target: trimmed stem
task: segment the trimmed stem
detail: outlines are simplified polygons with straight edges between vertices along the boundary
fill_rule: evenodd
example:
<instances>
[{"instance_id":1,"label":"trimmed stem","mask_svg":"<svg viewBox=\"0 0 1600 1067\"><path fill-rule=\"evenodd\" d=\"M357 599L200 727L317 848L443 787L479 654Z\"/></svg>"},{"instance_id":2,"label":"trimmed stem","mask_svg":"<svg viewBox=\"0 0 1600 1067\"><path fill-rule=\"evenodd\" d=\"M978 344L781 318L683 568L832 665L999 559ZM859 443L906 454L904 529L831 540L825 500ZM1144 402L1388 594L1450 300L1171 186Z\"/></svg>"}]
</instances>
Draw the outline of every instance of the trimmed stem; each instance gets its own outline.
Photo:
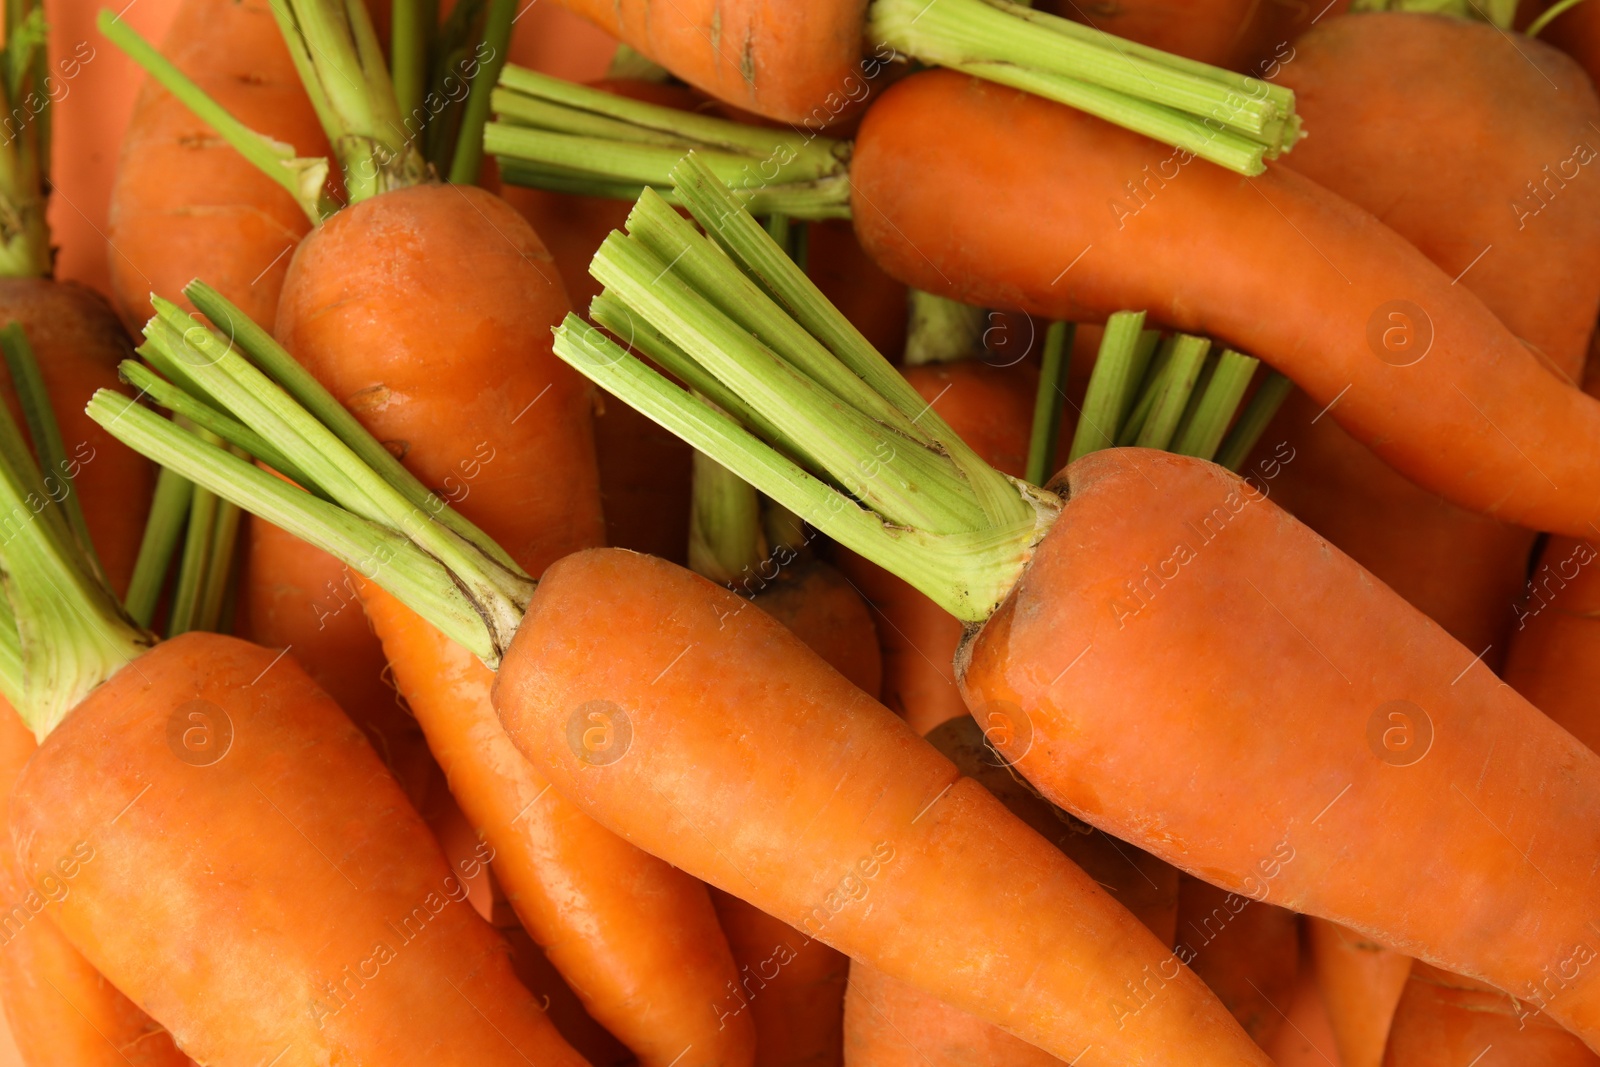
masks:
<instances>
[{"instance_id":1,"label":"trimmed stem","mask_svg":"<svg viewBox=\"0 0 1600 1067\"><path fill-rule=\"evenodd\" d=\"M191 495L182 551L165 634L169 639L199 628L200 601L211 556L211 544L219 503L216 494L202 488L196 488ZM219 443L212 435L204 435L202 430L201 439L211 444Z\"/></svg>"},{"instance_id":2,"label":"trimmed stem","mask_svg":"<svg viewBox=\"0 0 1600 1067\"><path fill-rule=\"evenodd\" d=\"M1231 350L1226 350L1208 364L1203 388L1199 389L1176 434L1170 450L1177 454L1210 459L1214 458L1260 361Z\"/></svg>"},{"instance_id":3,"label":"trimmed stem","mask_svg":"<svg viewBox=\"0 0 1600 1067\"><path fill-rule=\"evenodd\" d=\"M1119 429L1132 405L1149 356L1149 347L1143 347L1144 359L1140 358L1145 312L1118 312L1108 318L1098 352L1094 372L1089 382L1069 455L1069 462L1089 453L1114 446Z\"/></svg>"},{"instance_id":4,"label":"trimmed stem","mask_svg":"<svg viewBox=\"0 0 1600 1067\"><path fill-rule=\"evenodd\" d=\"M693 457L692 505L687 563L692 570L719 584L730 585L747 571L754 570L765 557L759 494L752 486L703 453L696 452Z\"/></svg>"},{"instance_id":5,"label":"trimmed stem","mask_svg":"<svg viewBox=\"0 0 1600 1067\"><path fill-rule=\"evenodd\" d=\"M1218 450L1215 461L1220 465L1236 472L1240 469L1269 423L1293 389L1293 383L1285 376L1275 371L1269 371Z\"/></svg>"},{"instance_id":6,"label":"trimmed stem","mask_svg":"<svg viewBox=\"0 0 1600 1067\"><path fill-rule=\"evenodd\" d=\"M1486 22L1508 32L1514 23L1518 5L1517 0L1354 0L1350 7L1351 12L1393 11L1437 15L1445 15ZM1531 36L1536 31L1530 28L1528 32Z\"/></svg>"},{"instance_id":7,"label":"trimmed stem","mask_svg":"<svg viewBox=\"0 0 1600 1067\"><path fill-rule=\"evenodd\" d=\"M962 303L912 288L907 290L908 304L907 334L903 360L906 366L913 366L960 361L974 356L981 351L987 316L986 309Z\"/></svg>"},{"instance_id":8,"label":"trimmed stem","mask_svg":"<svg viewBox=\"0 0 1600 1067\"><path fill-rule=\"evenodd\" d=\"M484 128L490 113L491 96L506 61L516 9L516 0L490 0L483 42L490 54L480 60L472 80L448 177L449 181L456 184L474 184L478 181L484 150Z\"/></svg>"},{"instance_id":9,"label":"trimmed stem","mask_svg":"<svg viewBox=\"0 0 1600 1067\"><path fill-rule=\"evenodd\" d=\"M124 603L126 612L141 627L150 628L165 583L173 553L186 522L194 489L193 484L164 466L159 473L151 508Z\"/></svg>"},{"instance_id":10,"label":"trimmed stem","mask_svg":"<svg viewBox=\"0 0 1600 1067\"><path fill-rule=\"evenodd\" d=\"M271 5L299 74L343 170L345 187L351 202L358 202L389 190L418 184L425 179L425 162L414 137L407 133L385 62L363 0L277 0Z\"/></svg>"},{"instance_id":11,"label":"trimmed stem","mask_svg":"<svg viewBox=\"0 0 1600 1067\"><path fill-rule=\"evenodd\" d=\"M100 11L98 28L108 39L247 160L288 191L315 224L334 211L337 207L326 192L329 161L321 157L297 157L292 146L255 132L239 122L130 27L107 10Z\"/></svg>"},{"instance_id":12,"label":"trimmed stem","mask_svg":"<svg viewBox=\"0 0 1600 1067\"><path fill-rule=\"evenodd\" d=\"M391 9L391 34L390 59L396 103L401 115L410 115L423 105L428 86L429 42L437 27L438 17L438 0L395 0Z\"/></svg>"},{"instance_id":13,"label":"trimmed stem","mask_svg":"<svg viewBox=\"0 0 1600 1067\"><path fill-rule=\"evenodd\" d=\"M49 155L52 100L42 90L47 34L44 12L30 0L13 0L6 4L6 37L0 52L0 103L6 115L4 141L0 146L0 277L45 277L51 273L53 259L46 217L45 190L48 186Z\"/></svg>"},{"instance_id":14,"label":"trimmed stem","mask_svg":"<svg viewBox=\"0 0 1600 1067\"><path fill-rule=\"evenodd\" d=\"M1129 442L1141 447L1165 450L1169 448L1201 374L1211 344L1207 339L1187 335L1176 335L1170 342L1170 354L1164 362L1164 369L1157 388L1152 391L1153 400L1147 416L1142 420L1136 436Z\"/></svg>"},{"instance_id":15,"label":"trimmed stem","mask_svg":"<svg viewBox=\"0 0 1600 1067\"><path fill-rule=\"evenodd\" d=\"M1025 473L1026 480L1035 485L1044 485L1056 468L1055 460L1064 400L1064 379L1075 333L1075 325L1059 321L1050 323L1045 335Z\"/></svg>"}]
</instances>

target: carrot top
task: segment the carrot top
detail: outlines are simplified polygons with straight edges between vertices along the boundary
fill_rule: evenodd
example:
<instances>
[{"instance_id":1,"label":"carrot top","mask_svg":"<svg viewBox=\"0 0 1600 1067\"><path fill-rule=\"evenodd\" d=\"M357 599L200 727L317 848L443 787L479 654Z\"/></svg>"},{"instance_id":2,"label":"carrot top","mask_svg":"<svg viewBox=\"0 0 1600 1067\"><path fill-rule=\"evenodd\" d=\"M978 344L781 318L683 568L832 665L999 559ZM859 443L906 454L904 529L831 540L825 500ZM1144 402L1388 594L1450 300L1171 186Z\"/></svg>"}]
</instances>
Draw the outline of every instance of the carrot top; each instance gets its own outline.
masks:
<instances>
[{"instance_id":1,"label":"carrot top","mask_svg":"<svg viewBox=\"0 0 1600 1067\"><path fill-rule=\"evenodd\" d=\"M0 346L11 369L34 451L4 404L0 404L0 575L5 591L0 618L0 689L40 741L92 689L144 651L154 640L127 616L113 594L94 555L70 477L71 469L30 347L20 327L13 324L0 333Z\"/></svg>"},{"instance_id":2,"label":"carrot top","mask_svg":"<svg viewBox=\"0 0 1600 1067\"><path fill-rule=\"evenodd\" d=\"M35 0L6 0L4 7L4 44L0 48L0 100L5 114L4 129L0 133L0 277L45 277L52 273L53 260L45 214L45 192L48 187L52 100L46 53L47 29L42 6Z\"/></svg>"}]
</instances>

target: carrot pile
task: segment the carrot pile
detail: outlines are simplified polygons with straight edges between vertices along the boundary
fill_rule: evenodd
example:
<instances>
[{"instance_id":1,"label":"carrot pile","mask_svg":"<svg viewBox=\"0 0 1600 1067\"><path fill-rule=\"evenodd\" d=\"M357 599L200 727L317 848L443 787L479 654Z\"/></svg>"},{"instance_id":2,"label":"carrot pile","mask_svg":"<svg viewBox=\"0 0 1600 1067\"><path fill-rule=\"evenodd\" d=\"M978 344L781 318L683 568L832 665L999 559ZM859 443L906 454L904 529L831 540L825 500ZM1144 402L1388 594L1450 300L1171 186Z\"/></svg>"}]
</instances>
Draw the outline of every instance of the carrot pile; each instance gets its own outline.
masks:
<instances>
[{"instance_id":1,"label":"carrot pile","mask_svg":"<svg viewBox=\"0 0 1600 1067\"><path fill-rule=\"evenodd\" d=\"M1600 38L1595 0L1070 5L1043 0L564 0L549 19L511 0L183 0L150 38L103 10L92 47L124 54L145 76L122 142L105 144L107 294L54 278L51 132L71 79L99 71L36 0L4 0L0 77L0 839L0 1067L530 1064L605 1067L1300 1067L1520 1067L1600 1064L1600 435ZM552 73L578 69L606 34L616 41L607 76L583 85Z\"/></svg>"}]
</instances>

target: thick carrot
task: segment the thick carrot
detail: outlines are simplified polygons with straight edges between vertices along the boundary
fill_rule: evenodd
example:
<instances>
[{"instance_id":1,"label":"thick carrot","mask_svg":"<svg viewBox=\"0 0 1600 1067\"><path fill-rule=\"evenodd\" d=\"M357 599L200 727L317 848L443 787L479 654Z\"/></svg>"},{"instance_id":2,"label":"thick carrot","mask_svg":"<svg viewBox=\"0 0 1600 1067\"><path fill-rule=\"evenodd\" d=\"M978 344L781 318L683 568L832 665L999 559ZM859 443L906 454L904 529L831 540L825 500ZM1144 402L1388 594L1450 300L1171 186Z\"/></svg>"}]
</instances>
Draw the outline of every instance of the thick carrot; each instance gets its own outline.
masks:
<instances>
[{"instance_id":1,"label":"thick carrot","mask_svg":"<svg viewBox=\"0 0 1600 1067\"><path fill-rule=\"evenodd\" d=\"M1425 967L1404 954L1393 951L1360 934L1330 921L1314 920L1307 923L1306 934L1310 950L1310 961L1329 1019L1341 1064L1351 1067L1381 1067L1396 1009L1414 966Z\"/></svg>"},{"instance_id":2,"label":"thick carrot","mask_svg":"<svg viewBox=\"0 0 1600 1067\"><path fill-rule=\"evenodd\" d=\"M884 667L883 702L907 720L917 733L925 735L943 722L969 714L955 681L952 663L964 632L961 623L904 581L850 551L839 552L839 565L878 612ZM904 368L904 377L986 461L1008 474L1021 477L1026 459L1035 385L1026 368L997 368L975 360Z\"/></svg>"},{"instance_id":3,"label":"thick carrot","mask_svg":"<svg viewBox=\"0 0 1600 1067\"><path fill-rule=\"evenodd\" d=\"M114 302L125 323L135 329L147 318L149 293L177 293L192 277L204 277L259 323L270 326L292 249L312 225L290 194L259 171L190 112L186 105L151 81L142 90L124 140L111 200L108 235ZM175 16L162 50L184 72L247 126L291 145L303 155L326 154L328 144L276 27L269 3L258 0L185 0Z\"/></svg>"},{"instance_id":4,"label":"thick carrot","mask_svg":"<svg viewBox=\"0 0 1600 1067\"><path fill-rule=\"evenodd\" d=\"M1232 1021L1157 940L1088 877L888 712L833 671L773 619L745 610L737 596L661 561L612 550L593 550L572 555L547 570L497 676L495 701L510 734L569 797L647 848L833 946L1070 1059L1092 1044L1121 1063L1165 1062L1180 1044L1193 1062L1265 1062ZM582 761L568 746L566 720L582 707L628 722L632 747L604 768ZM1122 983L1164 966L1163 992L1129 1020ZM637 635L626 658L593 640L618 631Z\"/></svg>"},{"instance_id":5,"label":"thick carrot","mask_svg":"<svg viewBox=\"0 0 1600 1067\"><path fill-rule=\"evenodd\" d=\"M1299 973L1298 918L1290 911L1225 891L1186 874L1179 893L1178 926L1179 955L1218 996L1257 1044L1266 1048L1280 1028Z\"/></svg>"},{"instance_id":6,"label":"thick carrot","mask_svg":"<svg viewBox=\"0 0 1600 1067\"><path fill-rule=\"evenodd\" d=\"M974 304L1010 304L1053 319L1094 319L1125 306L1145 307L1166 325L1222 338L1275 364L1321 405L1340 398L1329 415L1403 474L1455 502L1523 525L1580 533L1592 516L1600 486L1595 452L1576 443L1600 435L1600 407L1546 370L1478 300L1374 218L1281 166L1249 182L1073 111L948 72L929 72L902 81L869 111L857 140L851 169L856 227L864 245L890 273L920 288ZM1383 347L1390 312L1408 314L1424 358ZM1046 212L1040 203L1106 204L1105 211ZM969 215L951 208L960 203L984 204ZM1128 200L1128 181L1135 181L1139 199ZM1282 314L1257 314L1269 302ZM1207 269L1193 269L1201 250Z\"/></svg>"},{"instance_id":7,"label":"thick carrot","mask_svg":"<svg viewBox=\"0 0 1600 1067\"><path fill-rule=\"evenodd\" d=\"M176 1049L169 1033L112 986L57 930L52 920L53 902L71 893L73 887L57 874L45 876L36 887L20 872L10 848L0 850L0 889L7 909L0 916L0 997L11 1033L25 1065L77 1067L182 1067L191 1061ZM36 742L9 705L0 700L0 808L8 809L14 780L36 748Z\"/></svg>"},{"instance_id":8,"label":"thick carrot","mask_svg":"<svg viewBox=\"0 0 1600 1067\"><path fill-rule=\"evenodd\" d=\"M1544 170L1592 135L1600 105L1578 66L1540 42L1517 42L1490 25L1454 17L1379 13L1328 19L1297 41L1281 80L1295 90L1302 114L1317 130L1288 165L1373 213L1478 296L1517 335L1569 380L1580 371L1600 297L1600 189ZM1405 481L1318 411L1323 404L1299 394L1287 404L1276 429L1297 457L1272 486L1277 500L1496 667L1503 661L1514 602L1524 581L1533 534L1462 510ZM1354 934L1325 931L1311 945L1330 1001L1333 1025L1350 1062L1376 1065L1406 964L1370 958L1385 951ZM1475 133L1470 147L1451 131L1470 116ZM1462 157L1464 165L1440 169L1440 158ZM1373 999L1364 1012L1355 1003L1364 993ZM1530 180L1548 183L1539 193L1528 192ZM1367 982L1374 967L1390 980Z\"/></svg>"},{"instance_id":9,"label":"thick carrot","mask_svg":"<svg viewBox=\"0 0 1600 1067\"><path fill-rule=\"evenodd\" d=\"M1448 1067L1469 1063L1479 1067L1593 1067L1600 1059L1574 1035L1562 1029L1532 1007L1495 988L1418 962L1414 966L1396 1010L1392 1035L1382 1062L1385 1067Z\"/></svg>"},{"instance_id":10,"label":"thick carrot","mask_svg":"<svg viewBox=\"0 0 1600 1067\"><path fill-rule=\"evenodd\" d=\"M943 1064L975 1067L1003 1064L1007 1067L1059 1067L1067 1062L971 1014L951 1007L921 990L858 961L852 963L845 1001L845 1067L938 1067Z\"/></svg>"},{"instance_id":11,"label":"thick carrot","mask_svg":"<svg viewBox=\"0 0 1600 1067\"><path fill-rule=\"evenodd\" d=\"M1584 539L1552 538L1533 569L1526 598L1517 607L1517 625L1513 632L1503 677L1509 684L1592 750L1600 751L1600 714L1596 713L1595 687L1600 681L1600 664L1595 653L1600 646L1600 537Z\"/></svg>"},{"instance_id":12,"label":"thick carrot","mask_svg":"<svg viewBox=\"0 0 1600 1067\"><path fill-rule=\"evenodd\" d=\"M170 1030L181 1048L207 1064L308 1064L330 1058L401 1065L442 1062L582 1064L511 974L504 944L464 901L464 888L363 736L292 660L233 638L192 632L153 648L97 688L52 732L17 781L10 820L21 869L30 881L56 877L69 888L54 916L61 929L91 963ZM224 754L215 763L177 742L196 715Z\"/></svg>"},{"instance_id":13,"label":"thick carrot","mask_svg":"<svg viewBox=\"0 0 1600 1067\"><path fill-rule=\"evenodd\" d=\"M119 388L117 366L132 353L127 335L102 297L75 284L21 277L0 279L0 324L19 322L33 348L60 429L69 476L80 499L89 533L107 577L116 591L125 590L134 567L155 481L155 468L87 418L82 407L98 388ZM16 419L22 418L15 390L6 378L4 396Z\"/></svg>"}]
</instances>

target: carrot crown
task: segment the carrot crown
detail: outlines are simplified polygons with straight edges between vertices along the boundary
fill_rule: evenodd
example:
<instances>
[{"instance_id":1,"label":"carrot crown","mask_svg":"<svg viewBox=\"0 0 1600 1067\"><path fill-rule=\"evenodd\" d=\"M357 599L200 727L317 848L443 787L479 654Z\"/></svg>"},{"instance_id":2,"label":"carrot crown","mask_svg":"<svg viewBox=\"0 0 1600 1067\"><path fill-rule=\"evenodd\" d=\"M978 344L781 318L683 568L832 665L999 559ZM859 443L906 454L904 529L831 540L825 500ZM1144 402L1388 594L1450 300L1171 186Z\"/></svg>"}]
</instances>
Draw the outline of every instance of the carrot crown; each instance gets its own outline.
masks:
<instances>
[{"instance_id":1,"label":"carrot crown","mask_svg":"<svg viewBox=\"0 0 1600 1067\"><path fill-rule=\"evenodd\" d=\"M4 5L4 45L0 47L0 102L5 110L0 130L0 277L45 277L52 272L52 256L45 214L45 190L48 186L53 94L57 92L57 82L48 76L47 31L43 10L36 0L8 0Z\"/></svg>"},{"instance_id":2,"label":"carrot crown","mask_svg":"<svg viewBox=\"0 0 1600 1067\"><path fill-rule=\"evenodd\" d=\"M706 232L702 235L652 190L644 191L623 232L610 235L590 268L606 288L589 309L604 333L571 314L556 331L555 351L573 367L846 546L896 573L964 621L981 622L1000 604L1062 506L1058 497L996 471L981 460L814 286L708 168L691 154L673 172L677 195ZM1248 443L1222 440L1257 362L1233 352L1211 358L1205 340L1180 336L1160 345L1141 334L1142 314L1114 321L1096 373L1102 382L1089 399L1096 412L1080 423L1077 452L1124 443L1183 448L1200 455L1248 450ZM638 351L688 385L688 392L644 364Z\"/></svg>"},{"instance_id":3,"label":"carrot crown","mask_svg":"<svg viewBox=\"0 0 1600 1067\"><path fill-rule=\"evenodd\" d=\"M198 324L171 302L153 297L156 314L147 324L139 351L150 366L127 360L121 373L145 398L183 418L167 420L118 392L100 389L88 405L89 414L117 438L204 489L260 516L336 556L365 577L378 583L492 666L518 627L534 583L498 545L421 484L261 328L214 290L196 281L183 291L211 324ZM242 449L285 477L275 477L231 450Z\"/></svg>"},{"instance_id":4,"label":"carrot crown","mask_svg":"<svg viewBox=\"0 0 1600 1067\"><path fill-rule=\"evenodd\" d=\"M72 470L34 356L21 327L14 323L0 333L0 345L17 391L34 450L4 404L0 404L0 560L5 595L0 613L0 689L40 740L92 689L144 651L154 640L126 615L112 593L92 549L71 476Z\"/></svg>"}]
</instances>

